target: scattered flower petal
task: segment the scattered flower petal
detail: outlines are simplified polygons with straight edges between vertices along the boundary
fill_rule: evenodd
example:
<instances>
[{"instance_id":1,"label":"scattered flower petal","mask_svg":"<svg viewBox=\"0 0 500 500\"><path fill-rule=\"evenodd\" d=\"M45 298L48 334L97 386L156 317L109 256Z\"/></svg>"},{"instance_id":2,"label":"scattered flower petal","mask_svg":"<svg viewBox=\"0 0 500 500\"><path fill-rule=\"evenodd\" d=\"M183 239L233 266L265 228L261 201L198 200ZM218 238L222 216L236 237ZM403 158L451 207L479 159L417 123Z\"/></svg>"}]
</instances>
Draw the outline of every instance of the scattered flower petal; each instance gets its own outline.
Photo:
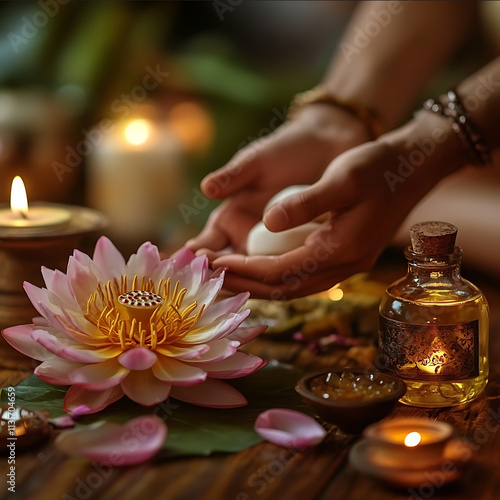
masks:
<instances>
[{"instance_id":1,"label":"scattered flower petal","mask_svg":"<svg viewBox=\"0 0 500 500\"><path fill-rule=\"evenodd\" d=\"M57 428L63 429L66 428L71 428L75 426L75 422L71 416L69 415L62 415L62 416L50 419L49 420L50 424Z\"/></svg>"},{"instance_id":2,"label":"scattered flower petal","mask_svg":"<svg viewBox=\"0 0 500 500\"><path fill-rule=\"evenodd\" d=\"M71 410L70 416L73 420L73 418L77 419L79 417L87 414L92 413L92 408L86 405L80 405Z\"/></svg>"},{"instance_id":3,"label":"scattered flower petal","mask_svg":"<svg viewBox=\"0 0 500 500\"><path fill-rule=\"evenodd\" d=\"M257 419L254 426L255 430L260 436L274 444L284 447L296 448L316 445L324 439L327 433L323 427L318 422L308 415L293 410L283 409L270 409L260 414Z\"/></svg>"},{"instance_id":4,"label":"scattered flower petal","mask_svg":"<svg viewBox=\"0 0 500 500\"><path fill-rule=\"evenodd\" d=\"M136 465L148 461L162 449L167 435L167 427L163 420L155 416L143 416L134 419L124 425L107 422L102 422L79 429L64 431L56 438L55 443L57 448L68 455L82 457L101 463L105 463L114 466L127 466Z\"/></svg>"}]
</instances>

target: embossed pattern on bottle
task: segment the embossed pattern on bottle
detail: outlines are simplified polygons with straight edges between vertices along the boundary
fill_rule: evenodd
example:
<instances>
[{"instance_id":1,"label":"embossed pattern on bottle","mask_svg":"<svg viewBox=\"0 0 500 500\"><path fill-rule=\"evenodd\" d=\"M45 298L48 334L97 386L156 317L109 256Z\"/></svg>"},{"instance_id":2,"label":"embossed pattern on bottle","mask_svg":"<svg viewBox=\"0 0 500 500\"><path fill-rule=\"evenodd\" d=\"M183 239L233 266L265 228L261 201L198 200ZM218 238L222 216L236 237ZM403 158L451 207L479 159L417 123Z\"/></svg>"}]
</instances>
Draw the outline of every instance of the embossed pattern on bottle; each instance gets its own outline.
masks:
<instances>
[{"instance_id":1,"label":"embossed pattern on bottle","mask_svg":"<svg viewBox=\"0 0 500 500\"><path fill-rule=\"evenodd\" d=\"M479 376L479 320L463 323L431 326L405 323L380 316L380 325L379 336L381 349L382 361L385 370L395 376L410 380L440 381L459 380L474 378Z\"/></svg>"}]
</instances>

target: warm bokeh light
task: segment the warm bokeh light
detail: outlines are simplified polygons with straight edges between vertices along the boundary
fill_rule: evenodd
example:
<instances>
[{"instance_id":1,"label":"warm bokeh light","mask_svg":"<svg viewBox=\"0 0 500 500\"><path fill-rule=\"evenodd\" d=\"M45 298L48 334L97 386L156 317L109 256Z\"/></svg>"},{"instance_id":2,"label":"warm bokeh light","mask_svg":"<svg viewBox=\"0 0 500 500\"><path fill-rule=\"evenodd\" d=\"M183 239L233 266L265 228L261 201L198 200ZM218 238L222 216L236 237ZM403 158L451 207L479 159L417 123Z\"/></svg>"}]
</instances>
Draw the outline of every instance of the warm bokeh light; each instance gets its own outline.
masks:
<instances>
[{"instance_id":1,"label":"warm bokeh light","mask_svg":"<svg viewBox=\"0 0 500 500\"><path fill-rule=\"evenodd\" d=\"M201 104L194 102L181 102L172 107L169 114L169 125L174 132L188 151L201 152L205 150L212 144L215 132L213 120L210 114Z\"/></svg>"},{"instance_id":2,"label":"warm bokeh light","mask_svg":"<svg viewBox=\"0 0 500 500\"><path fill-rule=\"evenodd\" d=\"M337 286L332 287L327 293L330 300L334 301L338 301L342 299L344 294L343 290Z\"/></svg>"},{"instance_id":3,"label":"warm bokeh light","mask_svg":"<svg viewBox=\"0 0 500 500\"><path fill-rule=\"evenodd\" d=\"M150 126L146 120L139 119L134 121L127 125L124 132L125 137L127 141L131 144L136 145L140 145L144 143L148 138L150 134Z\"/></svg>"},{"instance_id":4,"label":"warm bokeh light","mask_svg":"<svg viewBox=\"0 0 500 500\"><path fill-rule=\"evenodd\" d=\"M11 211L26 217L28 210L28 204L26 190L23 182L21 176L17 176L12 180L11 196L10 201Z\"/></svg>"},{"instance_id":5,"label":"warm bokeh light","mask_svg":"<svg viewBox=\"0 0 500 500\"><path fill-rule=\"evenodd\" d=\"M420 433L416 432L411 432L405 437L404 441L404 445L408 447L413 447L417 446L420 442L421 441L421 437Z\"/></svg>"}]
</instances>

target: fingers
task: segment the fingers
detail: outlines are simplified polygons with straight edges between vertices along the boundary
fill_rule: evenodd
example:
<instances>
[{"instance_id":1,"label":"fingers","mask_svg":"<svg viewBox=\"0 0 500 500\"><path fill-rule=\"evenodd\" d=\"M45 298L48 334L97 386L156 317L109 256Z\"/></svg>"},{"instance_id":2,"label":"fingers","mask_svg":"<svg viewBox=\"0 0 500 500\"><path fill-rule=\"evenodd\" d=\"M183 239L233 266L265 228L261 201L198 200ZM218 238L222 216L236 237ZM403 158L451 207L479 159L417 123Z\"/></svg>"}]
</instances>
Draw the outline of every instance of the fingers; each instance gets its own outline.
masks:
<instances>
[{"instance_id":1,"label":"fingers","mask_svg":"<svg viewBox=\"0 0 500 500\"><path fill-rule=\"evenodd\" d=\"M256 164L259 160L254 144L237 153L229 163L223 167L207 175L201 182L201 190L208 197L216 199L222 199L230 196L238 192L253 183L257 176L257 171Z\"/></svg>"},{"instance_id":2,"label":"fingers","mask_svg":"<svg viewBox=\"0 0 500 500\"><path fill-rule=\"evenodd\" d=\"M226 271L224 283L224 289L236 293L250 291L252 298L256 298L276 300L287 300L301 297L323 291L350 277L358 271L357 267L349 266L344 266L320 275L313 274L301 277L295 276L287 281L275 284L269 284L252 278L240 276L229 271Z\"/></svg>"},{"instance_id":3,"label":"fingers","mask_svg":"<svg viewBox=\"0 0 500 500\"><path fill-rule=\"evenodd\" d=\"M304 265L308 274L326 269L330 265L328 261L335 257L339 249L338 236L329 224L325 223L320 228L309 235L304 244L290 251L280 255L260 255L252 256L233 254L220 256L213 261L214 267L227 267L232 273L258 280L271 284L280 283L290 275L299 271ZM337 263L341 265L343 261Z\"/></svg>"},{"instance_id":4,"label":"fingers","mask_svg":"<svg viewBox=\"0 0 500 500\"><path fill-rule=\"evenodd\" d=\"M202 249L210 249L213 251L218 251L222 250L228 246L229 242L227 234L221 230L214 224L209 226L208 222L200 234L186 242L185 246L196 252Z\"/></svg>"},{"instance_id":5,"label":"fingers","mask_svg":"<svg viewBox=\"0 0 500 500\"><path fill-rule=\"evenodd\" d=\"M277 232L292 228L306 223L327 212L335 210L337 206L330 184L320 180L319 182L297 194L290 196L270 207L265 214L263 219L266 226L270 231Z\"/></svg>"},{"instance_id":6,"label":"fingers","mask_svg":"<svg viewBox=\"0 0 500 500\"><path fill-rule=\"evenodd\" d=\"M261 211L257 210L258 215L250 212L248 207L261 204L265 202L257 200L253 197L246 201L248 197L243 194L239 196L239 200L234 199L230 199L224 202L212 212L204 228L200 234L186 243L188 247L195 251L206 249L216 252L226 249L226 247L231 247L234 252L244 253L245 251L247 237L250 230L259 220Z\"/></svg>"},{"instance_id":7,"label":"fingers","mask_svg":"<svg viewBox=\"0 0 500 500\"><path fill-rule=\"evenodd\" d=\"M270 231L277 232L292 228L309 222L322 215L329 212L337 212L348 208L359 200L359 188L351 165L354 161L352 152L346 152L334 159L329 165L320 179L308 188L297 194L290 196L270 207L264 215L264 222ZM363 145L350 151L361 150Z\"/></svg>"},{"instance_id":8,"label":"fingers","mask_svg":"<svg viewBox=\"0 0 500 500\"><path fill-rule=\"evenodd\" d=\"M281 283L283 279L287 279L288 274L296 262L300 262L306 258L309 253L309 248L302 246L283 255L269 256L252 256L233 254L220 256L213 261L213 267L227 267L234 274L271 284Z\"/></svg>"},{"instance_id":9,"label":"fingers","mask_svg":"<svg viewBox=\"0 0 500 500\"><path fill-rule=\"evenodd\" d=\"M225 287L233 292L248 291L255 297L283 300L306 295L327 289L357 272L365 271L371 267L376 251L369 249L367 254L365 246L359 244L359 223L366 219L366 213L358 208L354 212L362 212L359 216L349 217L345 214L338 217L332 225L325 224L323 229L312 233L301 247L279 256L250 256L230 254L217 257L213 260L213 267L227 267Z\"/></svg>"}]
</instances>

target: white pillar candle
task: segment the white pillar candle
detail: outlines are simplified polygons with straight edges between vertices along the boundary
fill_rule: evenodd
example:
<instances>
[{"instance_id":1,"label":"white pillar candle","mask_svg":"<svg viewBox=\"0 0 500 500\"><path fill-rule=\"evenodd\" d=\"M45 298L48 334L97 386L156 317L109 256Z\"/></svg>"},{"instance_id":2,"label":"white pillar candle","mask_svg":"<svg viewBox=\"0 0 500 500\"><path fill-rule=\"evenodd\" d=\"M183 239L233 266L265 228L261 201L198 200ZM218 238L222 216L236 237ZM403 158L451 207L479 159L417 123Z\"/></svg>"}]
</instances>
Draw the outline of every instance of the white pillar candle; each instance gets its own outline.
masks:
<instances>
[{"instance_id":1,"label":"white pillar candle","mask_svg":"<svg viewBox=\"0 0 500 500\"><path fill-rule=\"evenodd\" d=\"M177 206L183 186L183 151L177 139L166 126L147 120L139 119L124 123L116 123L92 152L89 159L89 204L104 213L109 221L111 235L123 241L131 242L158 238L162 222L170 210Z\"/></svg>"}]
</instances>

